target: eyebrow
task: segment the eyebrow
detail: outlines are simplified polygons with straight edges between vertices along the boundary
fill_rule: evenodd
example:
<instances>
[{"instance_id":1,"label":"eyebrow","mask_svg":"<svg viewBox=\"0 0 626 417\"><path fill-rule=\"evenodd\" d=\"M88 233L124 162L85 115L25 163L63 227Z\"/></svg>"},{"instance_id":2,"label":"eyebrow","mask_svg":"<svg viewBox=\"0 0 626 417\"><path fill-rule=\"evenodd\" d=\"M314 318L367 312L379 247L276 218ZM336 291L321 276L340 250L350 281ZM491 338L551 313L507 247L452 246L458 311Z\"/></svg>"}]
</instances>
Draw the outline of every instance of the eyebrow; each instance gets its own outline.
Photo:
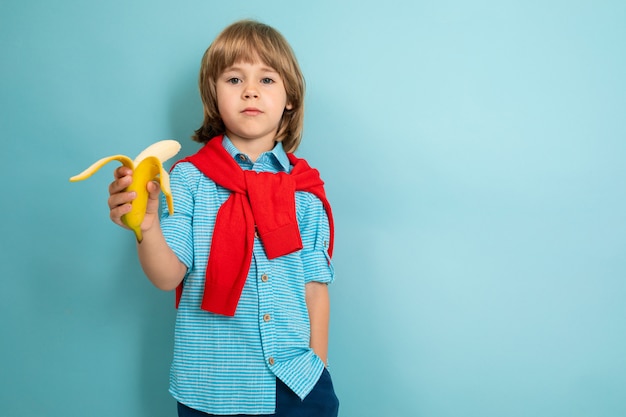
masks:
<instances>
[{"instance_id":1,"label":"eyebrow","mask_svg":"<svg viewBox=\"0 0 626 417\"><path fill-rule=\"evenodd\" d=\"M223 69L222 73L224 73L234 71L243 71L243 68L235 65ZM274 73L278 74L278 71L273 68L269 66L263 66L259 69L263 72L267 72Z\"/></svg>"}]
</instances>

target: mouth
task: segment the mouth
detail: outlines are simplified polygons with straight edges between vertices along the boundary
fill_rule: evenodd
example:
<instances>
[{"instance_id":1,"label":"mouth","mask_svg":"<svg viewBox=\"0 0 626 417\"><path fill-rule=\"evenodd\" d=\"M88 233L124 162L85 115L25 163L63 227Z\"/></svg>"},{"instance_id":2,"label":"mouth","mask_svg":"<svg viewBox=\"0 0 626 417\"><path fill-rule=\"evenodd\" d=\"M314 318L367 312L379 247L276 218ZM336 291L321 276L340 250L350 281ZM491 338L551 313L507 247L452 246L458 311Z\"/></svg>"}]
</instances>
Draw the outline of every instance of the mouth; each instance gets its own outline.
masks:
<instances>
[{"instance_id":1,"label":"mouth","mask_svg":"<svg viewBox=\"0 0 626 417\"><path fill-rule=\"evenodd\" d=\"M249 116L254 116L258 115L262 113L262 111L256 108L252 107L248 107L241 111L242 114Z\"/></svg>"}]
</instances>

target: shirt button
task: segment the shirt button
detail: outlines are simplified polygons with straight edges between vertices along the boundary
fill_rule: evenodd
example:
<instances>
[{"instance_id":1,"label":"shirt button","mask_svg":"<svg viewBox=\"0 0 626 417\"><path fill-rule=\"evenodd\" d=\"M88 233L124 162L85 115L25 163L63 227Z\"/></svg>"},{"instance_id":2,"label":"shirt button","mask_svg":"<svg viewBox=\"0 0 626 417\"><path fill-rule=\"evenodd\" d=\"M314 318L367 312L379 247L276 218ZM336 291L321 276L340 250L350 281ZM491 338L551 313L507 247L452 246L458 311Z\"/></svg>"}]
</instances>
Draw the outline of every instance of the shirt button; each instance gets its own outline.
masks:
<instances>
[{"instance_id":1,"label":"shirt button","mask_svg":"<svg viewBox=\"0 0 626 417\"><path fill-rule=\"evenodd\" d=\"M273 357L270 357L268 360L269 365L272 366L275 364L275 361Z\"/></svg>"},{"instance_id":2,"label":"shirt button","mask_svg":"<svg viewBox=\"0 0 626 417\"><path fill-rule=\"evenodd\" d=\"M263 320L266 322L269 322L271 320L271 316L270 314L266 314L263 316Z\"/></svg>"},{"instance_id":3,"label":"shirt button","mask_svg":"<svg viewBox=\"0 0 626 417\"><path fill-rule=\"evenodd\" d=\"M261 277L262 282L268 282L269 278L267 274L263 274Z\"/></svg>"},{"instance_id":4,"label":"shirt button","mask_svg":"<svg viewBox=\"0 0 626 417\"><path fill-rule=\"evenodd\" d=\"M238 156L240 160L240 161L244 162L242 161L246 161L246 156L242 154L239 154Z\"/></svg>"}]
</instances>

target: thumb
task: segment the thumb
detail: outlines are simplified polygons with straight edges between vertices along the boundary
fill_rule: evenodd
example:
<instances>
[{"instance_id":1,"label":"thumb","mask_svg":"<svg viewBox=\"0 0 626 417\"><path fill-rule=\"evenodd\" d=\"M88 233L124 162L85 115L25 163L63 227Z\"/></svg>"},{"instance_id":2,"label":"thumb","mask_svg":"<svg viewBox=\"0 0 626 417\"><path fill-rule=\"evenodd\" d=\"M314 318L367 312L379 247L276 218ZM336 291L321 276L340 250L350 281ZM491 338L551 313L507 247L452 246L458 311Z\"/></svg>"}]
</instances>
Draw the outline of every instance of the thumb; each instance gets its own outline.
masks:
<instances>
[{"instance_id":1,"label":"thumb","mask_svg":"<svg viewBox=\"0 0 626 417\"><path fill-rule=\"evenodd\" d=\"M160 186L158 182L154 181L149 181L146 186L149 194L148 199L146 210L146 213L158 213L159 202Z\"/></svg>"}]
</instances>

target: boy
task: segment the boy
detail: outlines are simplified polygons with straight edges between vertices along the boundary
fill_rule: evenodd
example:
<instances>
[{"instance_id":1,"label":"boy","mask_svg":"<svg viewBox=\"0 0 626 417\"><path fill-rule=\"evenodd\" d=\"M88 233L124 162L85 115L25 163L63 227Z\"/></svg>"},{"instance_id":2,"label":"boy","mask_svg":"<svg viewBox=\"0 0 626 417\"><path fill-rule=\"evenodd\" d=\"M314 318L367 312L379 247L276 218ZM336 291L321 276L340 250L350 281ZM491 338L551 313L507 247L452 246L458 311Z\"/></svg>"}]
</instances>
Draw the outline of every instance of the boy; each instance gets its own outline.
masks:
<instances>
[{"instance_id":1,"label":"boy","mask_svg":"<svg viewBox=\"0 0 626 417\"><path fill-rule=\"evenodd\" d=\"M174 356L170 379L170 391L178 402L179 416L235 415L316 416L337 416L338 403L326 365L328 340L329 300L327 285L335 279L332 267L333 228L332 215L318 172L292 154L300 144L303 119L304 80L290 46L278 31L258 22L245 20L229 25L214 41L203 56L199 83L204 109L204 121L193 139L205 144L199 152L175 165L170 176L176 211L170 217L165 210L159 223L157 183L149 183L150 199L142 227L143 241L136 246L143 270L154 285L163 290L177 289L177 314ZM121 216L129 211L135 194L123 191L132 181L132 170L120 166L108 191L112 220L122 227Z\"/></svg>"}]
</instances>

